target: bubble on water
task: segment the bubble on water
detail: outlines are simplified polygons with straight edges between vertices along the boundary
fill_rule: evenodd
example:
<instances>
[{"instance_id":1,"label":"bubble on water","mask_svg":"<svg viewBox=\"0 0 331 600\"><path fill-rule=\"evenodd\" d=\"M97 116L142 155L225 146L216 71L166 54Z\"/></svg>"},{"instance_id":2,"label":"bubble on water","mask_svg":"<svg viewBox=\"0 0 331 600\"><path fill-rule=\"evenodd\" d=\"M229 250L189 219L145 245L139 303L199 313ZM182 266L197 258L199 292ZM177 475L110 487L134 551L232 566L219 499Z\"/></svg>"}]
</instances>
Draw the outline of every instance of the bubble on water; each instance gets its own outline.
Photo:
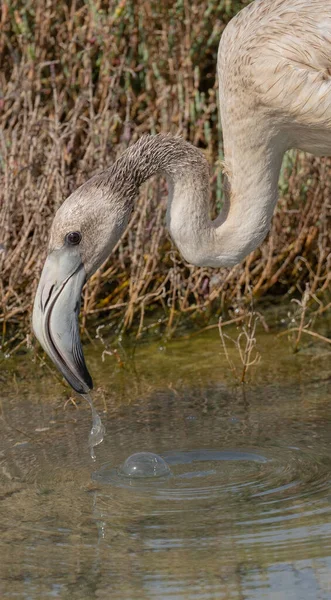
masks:
<instances>
[{"instance_id":1,"label":"bubble on water","mask_svg":"<svg viewBox=\"0 0 331 600\"><path fill-rule=\"evenodd\" d=\"M126 477L135 478L141 478L162 477L167 476L171 473L169 466L161 456L150 452L139 452L128 457L120 468L120 473Z\"/></svg>"}]
</instances>

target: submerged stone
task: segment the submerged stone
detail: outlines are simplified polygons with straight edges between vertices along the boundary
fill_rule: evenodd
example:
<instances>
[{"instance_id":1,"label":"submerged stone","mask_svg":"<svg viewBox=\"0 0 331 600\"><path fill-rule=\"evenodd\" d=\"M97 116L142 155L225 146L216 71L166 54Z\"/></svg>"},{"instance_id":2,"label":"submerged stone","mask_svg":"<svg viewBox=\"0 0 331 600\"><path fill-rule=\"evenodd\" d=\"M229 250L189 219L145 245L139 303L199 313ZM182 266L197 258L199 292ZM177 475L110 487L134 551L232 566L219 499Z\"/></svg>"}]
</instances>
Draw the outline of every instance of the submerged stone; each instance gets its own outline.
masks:
<instances>
[{"instance_id":1,"label":"submerged stone","mask_svg":"<svg viewBox=\"0 0 331 600\"><path fill-rule=\"evenodd\" d=\"M166 476L170 474L170 469L168 465L162 457L156 454L149 452L140 452L132 455L126 459L120 470L121 474L131 478L145 478Z\"/></svg>"}]
</instances>

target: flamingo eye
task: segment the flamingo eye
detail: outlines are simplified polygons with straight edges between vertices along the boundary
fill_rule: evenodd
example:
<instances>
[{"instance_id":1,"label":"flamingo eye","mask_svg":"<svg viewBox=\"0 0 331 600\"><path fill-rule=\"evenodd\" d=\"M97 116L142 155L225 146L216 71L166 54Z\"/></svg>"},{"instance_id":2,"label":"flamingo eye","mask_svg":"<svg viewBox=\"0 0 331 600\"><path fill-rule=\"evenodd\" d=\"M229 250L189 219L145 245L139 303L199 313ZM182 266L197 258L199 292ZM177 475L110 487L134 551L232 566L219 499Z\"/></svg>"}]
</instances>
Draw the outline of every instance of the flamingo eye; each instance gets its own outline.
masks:
<instances>
[{"instance_id":1,"label":"flamingo eye","mask_svg":"<svg viewBox=\"0 0 331 600\"><path fill-rule=\"evenodd\" d=\"M70 245L78 245L80 242L82 238L81 233L76 231L72 231L74 232L69 232L65 237L65 241Z\"/></svg>"}]
</instances>

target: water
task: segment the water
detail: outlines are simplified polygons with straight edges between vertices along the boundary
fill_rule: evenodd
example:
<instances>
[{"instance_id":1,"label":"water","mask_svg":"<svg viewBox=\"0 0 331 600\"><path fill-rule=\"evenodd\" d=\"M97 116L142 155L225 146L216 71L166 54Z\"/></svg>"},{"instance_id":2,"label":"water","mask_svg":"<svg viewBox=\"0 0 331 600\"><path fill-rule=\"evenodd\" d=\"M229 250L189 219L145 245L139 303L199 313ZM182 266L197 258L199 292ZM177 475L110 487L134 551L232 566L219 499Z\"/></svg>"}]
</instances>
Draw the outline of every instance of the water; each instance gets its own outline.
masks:
<instances>
[{"instance_id":1,"label":"water","mask_svg":"<svg viewBox=\"0 0 331 600\"><path fill-rule=\"evenodd\" d=\"M331 600L331 364L324 347L308 343L300 354L293 355L286 339L259 333L262 362L255 370L253 380L245 389L233 383L215 332L171 343L160 353L158 343L137 347L135 367L118 368L111 356L107 365L91 350L87 360L102 392L95 393L96 408L107 405L107 413L103 418L108 432L98 449L96 461L92 464L86 440L90 427L90 416L85 401L77 407L68 403L65 389L37 366L33 371L24 356L1 374L0 465L0 594L2 598L97 600L193 599L200 600L279 600ZM150 474L149 452L159 457L156 476L134 476L135 466Z\"/></svg>"},{"instance_id":2,"label":"water","mask_svg":"<svg viewBox=\"0 0 331 600\"><path fill-rule=\"evenodd\" d=\"M90 394L86 394L81 396L87 401L90 406L92 415L92 427L89 436L88 441L88 445L90 449L90 455L93 461L97 460L96 459L94 448L98 445L103 442L104 437L105 433L105 428L98 413L94 407L93 400Z\"/></svg>"}]
</instances>

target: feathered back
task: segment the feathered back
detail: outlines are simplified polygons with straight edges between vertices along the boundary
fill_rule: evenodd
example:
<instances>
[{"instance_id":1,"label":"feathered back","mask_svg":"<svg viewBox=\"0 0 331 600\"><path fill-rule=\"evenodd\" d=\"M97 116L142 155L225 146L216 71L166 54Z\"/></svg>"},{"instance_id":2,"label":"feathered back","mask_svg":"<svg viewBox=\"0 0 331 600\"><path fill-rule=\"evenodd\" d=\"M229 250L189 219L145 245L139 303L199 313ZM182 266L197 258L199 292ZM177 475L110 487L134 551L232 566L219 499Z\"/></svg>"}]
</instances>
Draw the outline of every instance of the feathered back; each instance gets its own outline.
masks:
<instances>
[{"instance_id":1,"label":"feathered back","mask_svg":"<svg viewBox=\"0 0 331 600\"><path fill-rule=\"evenodd\" d=\"M237 15L228 25L222 37L219 52L219 72L221 99L221 104L227 105L236 97L236 106L224 106L228 114L245 106L260 110L261 114L269 115L285 126L290 122L292 127L299 125L319 128L331 126L331 0L256 0Z\"/></svg>"}]
</instances>

